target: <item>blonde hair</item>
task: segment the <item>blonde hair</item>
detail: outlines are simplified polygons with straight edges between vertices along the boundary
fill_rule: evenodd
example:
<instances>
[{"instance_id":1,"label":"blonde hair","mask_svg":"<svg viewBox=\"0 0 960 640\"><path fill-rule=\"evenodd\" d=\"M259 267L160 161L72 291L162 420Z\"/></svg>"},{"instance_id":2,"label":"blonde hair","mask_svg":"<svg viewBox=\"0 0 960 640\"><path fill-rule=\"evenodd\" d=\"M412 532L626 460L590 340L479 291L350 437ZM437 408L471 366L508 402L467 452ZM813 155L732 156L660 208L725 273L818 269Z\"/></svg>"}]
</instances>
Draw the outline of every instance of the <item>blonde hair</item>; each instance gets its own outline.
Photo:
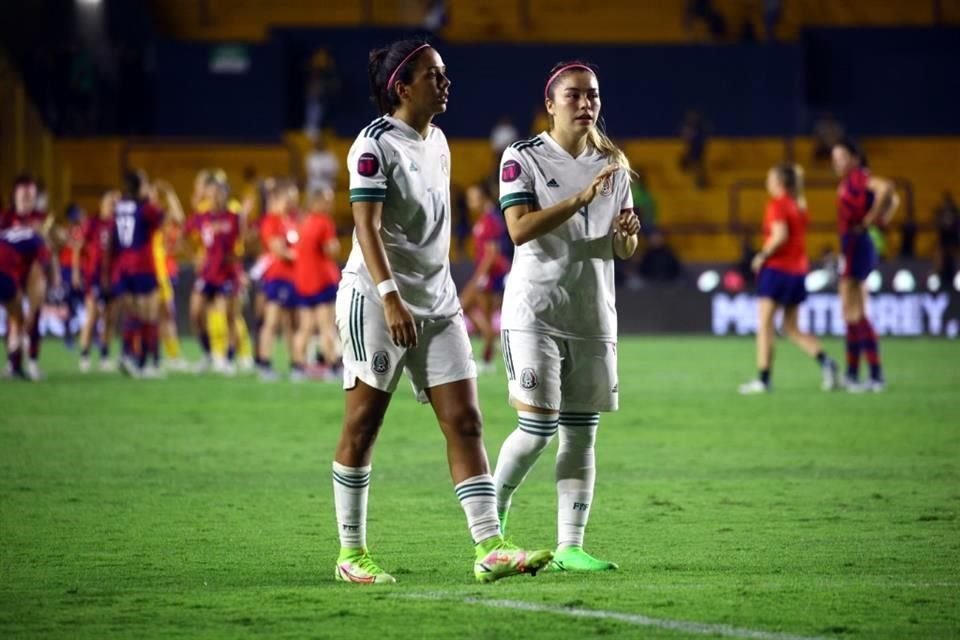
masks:
<instances>
[{"instance_id":1,"label":"blonde hair","mask_svg":"<svg viewBox=\"0 0 960 640\"><path fill-rule=\"evenodd\" d=\"M629 160L626 155L606 134L603 129L603 121L601 117L596 124L587 131L587 144L612 163L617 165L632 177L636 177L636 172L632 170ZM594 65L581 61L567 61L558 63L551 69L544 93L546 99L554 100L553 95L555 84L562 78L572 72L587 71L598 77ZM549 130L553 130L555 123L554 117L547 111Z\"/></svg>"}]
</instances>

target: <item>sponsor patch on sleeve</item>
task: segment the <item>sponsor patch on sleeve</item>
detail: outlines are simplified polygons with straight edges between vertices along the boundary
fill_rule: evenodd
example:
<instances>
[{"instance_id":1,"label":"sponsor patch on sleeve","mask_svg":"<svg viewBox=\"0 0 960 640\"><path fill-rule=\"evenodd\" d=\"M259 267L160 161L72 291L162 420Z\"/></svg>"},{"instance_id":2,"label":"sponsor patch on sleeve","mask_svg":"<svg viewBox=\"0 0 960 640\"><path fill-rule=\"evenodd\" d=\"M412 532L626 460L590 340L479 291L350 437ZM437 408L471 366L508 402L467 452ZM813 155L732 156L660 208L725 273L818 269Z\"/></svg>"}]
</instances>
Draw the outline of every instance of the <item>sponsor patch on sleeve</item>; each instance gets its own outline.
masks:
<instances>
[{"instance_id":1,"label":"sponsor patch on sleeve","mask_svg":"<svg viewBox=\"0 0 960 640\"><path fill-rule=\"evenodd\" d=\"M364 153L359 156L357 167L358 174L364 177L372 177L378 173L380 166L379 161L375 155L371 153Z\"/></svg>"},{"instance_id":2,"label":"sponsor patch on sleeve","mask_svg":"<svg viewBox=\"0 0 960 640\"><path fill-rule=\"evenodd\" d=\"M518 179L521 174L521 166L516 160L509 160L503 164L501 171L501 180L504 182L512 182Z\"/></svg>"}]
</instances>

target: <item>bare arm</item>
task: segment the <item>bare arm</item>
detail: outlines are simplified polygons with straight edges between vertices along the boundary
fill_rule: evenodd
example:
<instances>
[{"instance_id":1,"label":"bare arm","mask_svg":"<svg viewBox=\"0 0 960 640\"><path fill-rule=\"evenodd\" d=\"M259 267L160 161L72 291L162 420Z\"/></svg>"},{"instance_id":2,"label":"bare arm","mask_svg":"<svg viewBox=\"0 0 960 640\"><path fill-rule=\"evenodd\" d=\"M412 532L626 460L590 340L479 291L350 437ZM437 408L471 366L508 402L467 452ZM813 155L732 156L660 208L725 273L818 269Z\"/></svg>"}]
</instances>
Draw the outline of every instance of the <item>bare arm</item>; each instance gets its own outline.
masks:
<instances>
[{"instance_id":1,"label":"bare arm","mask_svg":"<svg viewBox=\"0 0 960 640\"><path fill-rule=\"evenodd\" d=\"M293 250L287 246L283 239L276 237L270 237L268 248L274 256L283 260L292 261L295 257Z\"/></svg>"},{"instance_id":2,"label":"bare arm","mask_svg":"<svg viewBox=\"0 0 960 640\"><path fill-rule=\"evenodd\" d=\"M184 211L175 190L167 182L158 180L155 183L158 193L163 195L166 206L166 215L172 220L177 223L182 223L185 218Z\"/></svg>"},{"instance_id":3,"label":"bare arm","mask_svg":"<svg viewBox=\"0 0 960 640\"><path fill-rule=\"evenodd\" d=\"M783 220L779 220L772 223L770 236L764 244L759 253L754 256L751 266L754 272L759 272L766 260L779 248L788 240L789 233L787 224Z\"/></svg>"},{"instance_id":4,"label":"bare arm","mask_svg":"<svg viewBox=\"0 0 960 640\"><path fill-rule=\"evenodd\" d=\"M353 202L352 207L357 237L366 267L376 285L392 279L393 275L379 231L381 227L382 202ZM402 347L413 347L418 343L414 318L396 290L382 297L385 318L395 344Z\"/></svg>"},{"instance_id":5,"label":"bare arm","mask_svg":"<svg viewBox=\"0 0 960 640\"><path fill-rule=\"evenodd\" d=\"M868 183L868 189L874 193L874 200L873 205L863 220L863 226L867 228L878 223L885 225L890 221L899 205L899 197L896 192L893 182L888 179L875 176L871 176Z\"/></svg>"},{"instance_id":6,"label":"bare arm","mask_svg":"<svg viewBox=\"0 0 960 640\"><path fill-rule=\"evenodd\" d=\"M533 211L525 204L514 205L507 208L504 213L509 234L516 245L520 246L549 232L561 225L582 208L590 203L597 195L605 179L620 168L616 165L608 165L599 172L588 187L579 193L545 209Z\"/></svg>"}]
</instances>

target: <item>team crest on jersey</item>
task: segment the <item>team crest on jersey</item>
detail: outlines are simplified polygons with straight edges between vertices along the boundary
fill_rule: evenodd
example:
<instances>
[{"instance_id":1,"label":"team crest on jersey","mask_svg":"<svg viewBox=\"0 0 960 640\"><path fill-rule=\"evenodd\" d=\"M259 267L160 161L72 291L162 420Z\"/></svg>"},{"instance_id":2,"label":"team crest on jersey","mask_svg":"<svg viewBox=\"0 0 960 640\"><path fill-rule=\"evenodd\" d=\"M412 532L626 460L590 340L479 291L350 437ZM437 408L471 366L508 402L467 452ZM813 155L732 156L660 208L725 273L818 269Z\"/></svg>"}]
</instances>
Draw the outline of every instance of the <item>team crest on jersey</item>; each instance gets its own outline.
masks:
<instances>
[{"instance_id":1,"label":"team crest on jersey","mask_svg":"<svg viewBox=\"0 0 960 640\"><path fill-rule=\"evenodd\" d=\"M520 384L523 389L528 390L535 389L538 385L538 379L535 371L531 368L525 368L521 371Z\"/></svg>"},{"instance_id":2,"label":"team crest on jersey","mask_svg":"<svg viewBox=\"0 0 960 640\"><path fill-rule=\"evenodd\" d=\"M504 182L512 182L518 179L521 174L521 166L516 160L509 160L503 164L501 175L501 180Z\"/></svg>"},{"instance_id":3,"label":"team crest on jersey","mask_svg":"<svg viewBox=\"0 0 960 640\"><path fill-rule=\"evenodd\" d=\"M604 179L599 192L599 196L609 196L612 191L612 181L609 176Z\"/></svg>"},{"instance_id":4,"label":"team crest on jersey","mask_svg":"<svg viewBox=\"0 0 960 640\"><path fill-rule=\"evenodd\" d=\"M371 153L362 153L358 159L357 170L360 175L364 177L371 177L377 174L379 170L379 161L375 155Z\"/></svg>"},{"instance_id":5,"label":"team crest on jersey","mask_svg":"<svg viewBox=\"0 0 960 640\"><path fill-rule=\"evenodd\" d=\"M448 156L444 154L445 155L441 155L441 167L444 174L448 176L450 175L450 165Z\"/></svg>"},{"instance_id":6,"label":"team crest on jersey","mask_svg":"<svg viewBox=\"0 0 960 640\"><path fill-rule=\"evenodd\" d=\"M373 371L378 374L384 374L389 370L390 366L389 357L386 351L378 351L373 354L372 365Z\"/></svg>"}]
</instances>

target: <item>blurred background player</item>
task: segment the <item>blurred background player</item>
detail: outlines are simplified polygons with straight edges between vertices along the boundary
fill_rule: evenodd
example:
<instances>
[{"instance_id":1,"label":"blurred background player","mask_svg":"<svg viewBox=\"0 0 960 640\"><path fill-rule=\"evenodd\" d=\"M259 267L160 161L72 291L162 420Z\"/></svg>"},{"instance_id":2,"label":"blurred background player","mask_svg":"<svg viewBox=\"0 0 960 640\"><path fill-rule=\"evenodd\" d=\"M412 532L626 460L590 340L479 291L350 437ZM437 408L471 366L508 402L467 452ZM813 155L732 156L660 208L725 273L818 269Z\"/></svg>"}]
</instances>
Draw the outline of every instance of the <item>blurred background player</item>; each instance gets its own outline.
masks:
<instances>
[{"instance_id":1,"label":"blurred background player","mask_svg":"<svg viewBox=\"0 0 960 640\"><path fill-rule=\"evenodd\" d=\"M235 373L234 361L237 342L234 299L239 295L240 262L236 252L236 246L243 234L243 218L227 209L229 188L223 177L210 173L205 186L205 197L211 206L207 212L195 214L189 222L190 230L199 234L203 247L203 257L191 298L190 316L203 352L202 369L212 366L214 371L230 375ZM212 354L207 322L208 312L212 307L225 318L224 326L227 332L226 354Z\"/></svg>"},{"instance_id":2,"label":"blurred background player","mask_svg":"<svg viewBox=\"0 0 960 640\"><path fill-rule=\"evenodd\" d=\"M124 178L124 193L115 205L113 234L111 243L110 264L114 295L119 299L124 316L122 370L132 377L159 377L158 285L153 246L154 233L161 227L165 214L159 206L157 188L151 186L145 173L141 171L128 171ZM168 204L175 204L175 194L166 193Z\"/></svg>"},{"instance_id":3,"label":"blurred background player","mask_svg":"<svg viewBox=\"0 0 960 640\"><path fill-rule=\"evenodd\" d=\"M23 346L26 341L23 298L26 285L42 268L42 263L48 251L41 235L30 225L15 225L0 231L0 303L6 311L7 325L6 345L8 362L7 373L13 377L34 381L39 379L23 369Z\"/></svg>"},{"instance_id":4,"label":"blurred background player","mask_svg":"<svg viewBox=\"0 0 960 640\"><path fill-rule=\"evenodd\" d=\"M879 353L877 335L867 315L869 292L865 284L866 279L876 266L878 257L869 229L875 225L886 227L899 205L899 199L890 180L872 175L868 169L866 156L853 139L845 139L833 146L832 157L834 170L841 180L838 190L838 220L843 260L838 289L846 325L846 343L847 365L845 385L849 392L883 391L885 384ZM869 380L862 386L859 381L859 370L861 353L866 357L870 370Z\"/></svg>"},{"instance_id":5,"label":"blurred background player","mask_svg":"<svg viewBox=\"0 0 960 640\"><path fill-rule=\"evenodd\" d=\"M307 364L307 352L310 339L315 333L319 333L321 350L328 377L336 377L340 372L340 347L335 318L335 304L337 289L341 274L337 262L340 251L335 225L330 215L334 202L334 192L330 187L325 187L311 192L306 212L300 220L294 265L294 280L299 308L297 330L294 338L291 377L296 380L304 377Z\"/></svg>"},{"instance_id":6,"label":"blurred background player","mask_svg":"<svg viewBox=\"0 0 960 640\"><path fill-rule=\"evenodd\" d=\"M113 228L113 212L121 193L111 190L103 195L97 216L87 216L83 226L81 250L75 253L72 277L75 283L81 282L84 293L85 316L79 339L80 357L79 367L82 373L90 370L90 350L99 325L101 329L99 337L99 369L103 372L115 371L116 365L110 358L110 347L116 320L116 311L112 294L109 273L106 266Z\"/></svg>"},{"instance_id":7,"label":"blurred background player","mask_svg":"<svg viewBox=\"0 0 960 640\"><path fill-rule=\"evenodd\" d=\"M64 322L64 344L72 350L76 335L79 331L79 320L77 316L81 308L84 296L83 283L78 270L75 274L74 264L78 263L83 243L83 230L86 224L87 214L82 208L74 204L69 204L66 210L64 224L54 227L54 237L59 256L60 280L62 289L59 293L66 310Z\"/></svg>"},{"instance_id":8,"label":"blurred background player","mask_svg":"<svg viewBox=\"0 0 960 640\"><path fill-rule=\"evenodd\" d=\"M802 351L816 360L821 369L823 390L828 391L837 387L837 363L826 355L819 341L814 337L800 331L798 324L799 306L806 298L805 278L809 269L809 263L806 251L806 231L808 219L803 191L803 175L800 166L784 163L770 169L765 183L769 196L763 222L764 243L760 251L752 260L752 270L758 274L758 324L756 338L758 378L738 387L741 394L765 393L771 389L770 379L773 360L775 333L775 315L779 309L783 311L782 322L784 332Z\"/></svg>"},{"instance_id":9,"label":"blurred background player","mask_svg":"<svg viewBox=\"0 0 960 640\"><path fill-rule=\"evenodd\" d=\"M499 310L506 276L510 268L510 261L502 252L506 234L506 226L502 215L484 183L468 187L466 194L468 210L480 212L480 216L472 229L475 255L475 269L460 298L464 312L482 337L484 342L482 360L478 368L481 373L492 373L496 369L493 359L496 344L497 332L494 325L495 315Z\"/></svg>"},{"instance_id":10,"label":"blurred background player","mask_svg":"<svg viewBox=\"0 0 960 640\"><path fill-rule=\"evenodd\" d=\"M186 368L186 362L182 359L176 320L176 307L174 285L178 268L174 258L180 230L184 222L184 216L182 208L174 190L169 184L156 180L155 187L162 190L168 198L176 201L167 207L163 222L153 234L151 242L158 284L158 331L164 350L164 363L166 368L181 371Z\"/></svg>"},{"instance_id":11,"label":"blurred background player","mask_svg":"<svg viewBox=\"0 0 960 640\"><path fill-rule=\"evenodd\" d=\"M568 571L598 571L616 569L615 563L593 557L582 548L592 503L596 476L594 447L601 413L619 410L616 297L613 258L629 259L637 248L640 222L633 210L628 159L600 128L601 103L598 76L589 64L575 61L556 65L550 72L544 88L544 103L550 118L548 130L531 139L517 142L505 149L500 166L500 200L511 238L517 246L504 297L502 341L511 403L518 413L518 425L501 447L495 473L498 508L504 529L513 495L556 433L560 435L556 461L557 541L553 567Z\"/></svg>"},{"instance_id":12,"label":"blurred background player","mask_svg":"<svg viewBox=\"0 0 960 640\"><path fill-rule=\"evenodd\" d=\"M261 222L261 240L263 252L270 257L261 282L265 298L263 321L257 344L257 363L261 380L271 381L277 378L272 362L277 331L282 330L287 339L288 353L293 353L293 333L297 300L294 282L294 247L298 242L297 221L298 188L291 181L281 180L277 184L272 195L269 210Z\"/></svg>"},{"instance_id":13,"label":"blurred background player","mask_svg":"<svg viewBox=\"0 0 960 640\"><path fill-rule=\"evenodd\" d=\"M49 288L61 288L58 256L49 250L42 253L40 269L30 269L25 287L28 310L25 320L25 330L28 342L28 357L26 365L26 374L32 379L40 379L42 375L39 365L39 359L42 337L40 331L40 318ZM38 185L31 176L23 175L15 180L13 192L13 208L0 216L0 229L19 227L30 227L44 239L45 245L49 247L48 236L54 222L40 203Z\"/></svg>"}]
</instances>

